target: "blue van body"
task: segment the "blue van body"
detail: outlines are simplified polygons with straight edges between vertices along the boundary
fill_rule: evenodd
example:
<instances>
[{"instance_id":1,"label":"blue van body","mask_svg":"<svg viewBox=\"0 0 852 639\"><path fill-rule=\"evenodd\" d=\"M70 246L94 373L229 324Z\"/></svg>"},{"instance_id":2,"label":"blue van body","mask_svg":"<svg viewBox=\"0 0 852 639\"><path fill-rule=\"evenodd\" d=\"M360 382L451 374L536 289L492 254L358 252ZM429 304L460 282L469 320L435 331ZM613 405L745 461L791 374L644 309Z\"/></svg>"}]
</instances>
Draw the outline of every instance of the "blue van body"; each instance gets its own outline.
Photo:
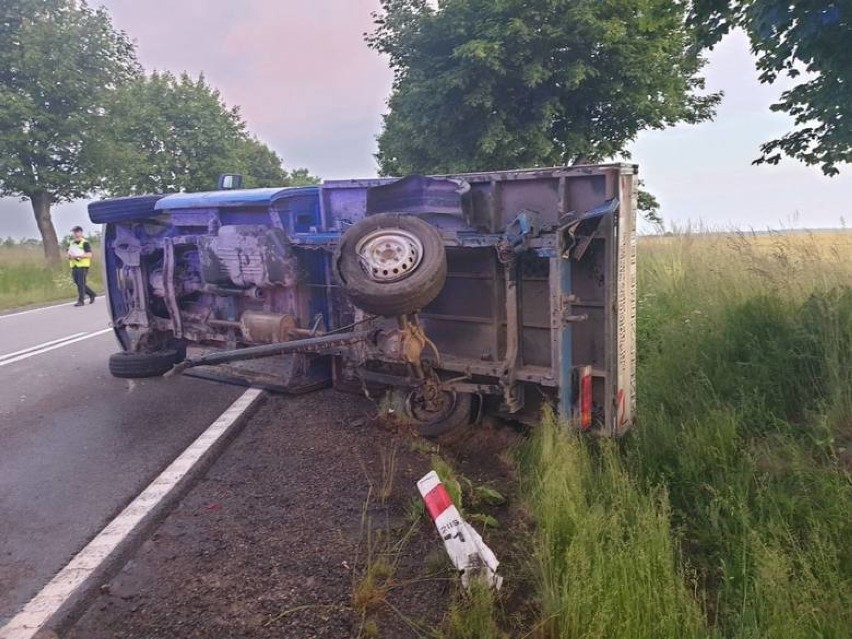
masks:
<instances>
[{"instance_id":1,"label":"blue van body","mask_svg":"<svg viewBox=\"0 0 852 639\"><path fill-rule=\"evenodd\" d=\"M331 384L343 389L411 388L422 382L424 367L445 392L474 396L479 409L534 423L546 403L580 427L608 434L622 433L633 422L635 330L635 166L628 163L437 176L328 181L318 186L233 190L119 198L89 204L90 219L104 225L104 265L111 317L123 353L189 352L194 374L298 393ZM367 218L390 215L421 219L438 232L445 252L446 273L440 293L421 308L395 317L374 315L354 305L335 264L348 230L362 226ZM229 353L221 363L211 355ZM418 344L414 362L409 347Z\"/></svg>"}]
</instances>

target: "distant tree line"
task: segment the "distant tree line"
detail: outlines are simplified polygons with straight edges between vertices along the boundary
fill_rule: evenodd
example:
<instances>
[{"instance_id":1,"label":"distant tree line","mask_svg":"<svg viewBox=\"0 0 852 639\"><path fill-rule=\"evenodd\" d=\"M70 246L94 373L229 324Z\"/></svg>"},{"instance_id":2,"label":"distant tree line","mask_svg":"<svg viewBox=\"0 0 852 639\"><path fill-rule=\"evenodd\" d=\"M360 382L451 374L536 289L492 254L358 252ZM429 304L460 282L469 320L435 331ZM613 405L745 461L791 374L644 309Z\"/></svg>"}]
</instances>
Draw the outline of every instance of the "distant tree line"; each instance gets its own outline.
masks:
<instances>
[{"instance_id":1,"label":"distant tree line","mask_svg":"<svg viewBox=\"0 0 852 639\"><path fill-rule=\"evenodd\" d=\"M4 240L0 241L0 248L4 248L8 249L18 247L43 247L43 241L35 238L14 238L8 235ZM86 239L94 244L99 245L101 238L101 233L98 231L94 231L86 235ZM73 234L66 234L60 241L60 245L63 250L67 249L70 243L73 238Z\"/></svg>"},{"instance_id":2,"label":"distant tree line","mask_svg":"<svg viewBox=\"0 0 852 639\"><path fill-rule=\"evenodd\" d=\"M226 105L219 92L202 77L143 72L128 35L115 29L105 8L92 8L84 0L1 0L0 5L0 196L14 196L30 201L48 261L60 262L59 244L50 214L52 205L97 194L117 196L153 192L211 189L219 172L242 172L247 186L291 185L317 182L304 168L286 172L278 155L249 132L237 108Z\"/></svg>"},{"instance_id":3,"label":"distant tree line","mask_svg":"<svg viewBox=\"0 0 852 639\"><path fill-rule=\"evenodd\" d=\"M0 244L4 248L12 248L21 246L26 247L41 247L43 243L39 240L34 238L24 238L16 239L8 235Z\"/></svg>"}]
</instances>

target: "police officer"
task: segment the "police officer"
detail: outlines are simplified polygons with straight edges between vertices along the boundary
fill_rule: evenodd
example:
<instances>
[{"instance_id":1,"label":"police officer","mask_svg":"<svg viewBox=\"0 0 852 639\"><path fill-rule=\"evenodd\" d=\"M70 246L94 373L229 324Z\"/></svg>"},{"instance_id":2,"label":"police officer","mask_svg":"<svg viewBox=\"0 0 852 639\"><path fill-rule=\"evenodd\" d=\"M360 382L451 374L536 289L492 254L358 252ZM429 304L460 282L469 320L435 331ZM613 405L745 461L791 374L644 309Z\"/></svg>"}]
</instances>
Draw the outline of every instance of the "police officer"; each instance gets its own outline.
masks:
<instances>
[{"instance_id":1,"label":"police officer","mask_svg":"<svg viewBox=\"0 0 852 639\"><path fill-rule=\"evenodd\" d=\"M96 294L86 283L87 275L91 264L92 252L91 245L83 236L83 230L81 226L77 226L72 229L73 237L69 245L67 253L71 270L72 278L77 288L78 296L78 301L74 306L84 306L84 298L87 294L91 303L94 303Z\"/></svg>"}]
</instances>

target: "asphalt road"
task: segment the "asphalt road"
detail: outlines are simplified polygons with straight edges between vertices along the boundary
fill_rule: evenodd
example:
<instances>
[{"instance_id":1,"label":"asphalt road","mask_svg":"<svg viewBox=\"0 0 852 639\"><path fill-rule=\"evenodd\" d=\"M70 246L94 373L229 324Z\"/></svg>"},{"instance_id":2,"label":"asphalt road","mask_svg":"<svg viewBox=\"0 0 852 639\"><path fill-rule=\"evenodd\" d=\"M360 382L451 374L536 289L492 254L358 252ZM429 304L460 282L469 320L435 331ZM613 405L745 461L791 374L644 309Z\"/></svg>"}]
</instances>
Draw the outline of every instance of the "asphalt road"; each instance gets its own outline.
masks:
<instances>
[{"instance_id":1,"label":"asphalt road","mask_svg":"<svg viewBox=\"0 0 852 639\"><path fill-rule=\"evenodd\" d=\"M108 322L104 299L99 297L95 304L76 309L68 304L11 315L0 315L0 627L9 619L133 498L245 390L193 378L122 380L109 376L106 358L118 348Z\"/></svg>"}]
</instances>

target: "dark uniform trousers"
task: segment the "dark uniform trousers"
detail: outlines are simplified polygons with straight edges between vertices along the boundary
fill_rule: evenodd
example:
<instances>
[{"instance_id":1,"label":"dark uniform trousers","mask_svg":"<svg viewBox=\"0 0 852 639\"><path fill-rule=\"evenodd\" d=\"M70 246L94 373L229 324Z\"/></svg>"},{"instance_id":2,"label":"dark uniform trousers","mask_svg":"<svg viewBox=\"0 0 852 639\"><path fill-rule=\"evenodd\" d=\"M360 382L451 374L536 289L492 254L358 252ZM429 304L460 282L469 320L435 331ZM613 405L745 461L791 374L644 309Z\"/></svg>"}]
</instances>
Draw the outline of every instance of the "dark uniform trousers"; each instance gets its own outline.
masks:
<instances>
[{"instance_id":1,"label":"dark uniform trousers","mask_svg":"<svg viewBox=\"0 0 852 639\"><path fill-rule=\"evenodd\" d=\"M77 288L78 298L78 302L82 303L84 301L84 297L88 295L90 299L95 297L95 293L86 283L89 267L79 267L75 266L71 268L73 280Z\"/></svg>"}]
</instances>

